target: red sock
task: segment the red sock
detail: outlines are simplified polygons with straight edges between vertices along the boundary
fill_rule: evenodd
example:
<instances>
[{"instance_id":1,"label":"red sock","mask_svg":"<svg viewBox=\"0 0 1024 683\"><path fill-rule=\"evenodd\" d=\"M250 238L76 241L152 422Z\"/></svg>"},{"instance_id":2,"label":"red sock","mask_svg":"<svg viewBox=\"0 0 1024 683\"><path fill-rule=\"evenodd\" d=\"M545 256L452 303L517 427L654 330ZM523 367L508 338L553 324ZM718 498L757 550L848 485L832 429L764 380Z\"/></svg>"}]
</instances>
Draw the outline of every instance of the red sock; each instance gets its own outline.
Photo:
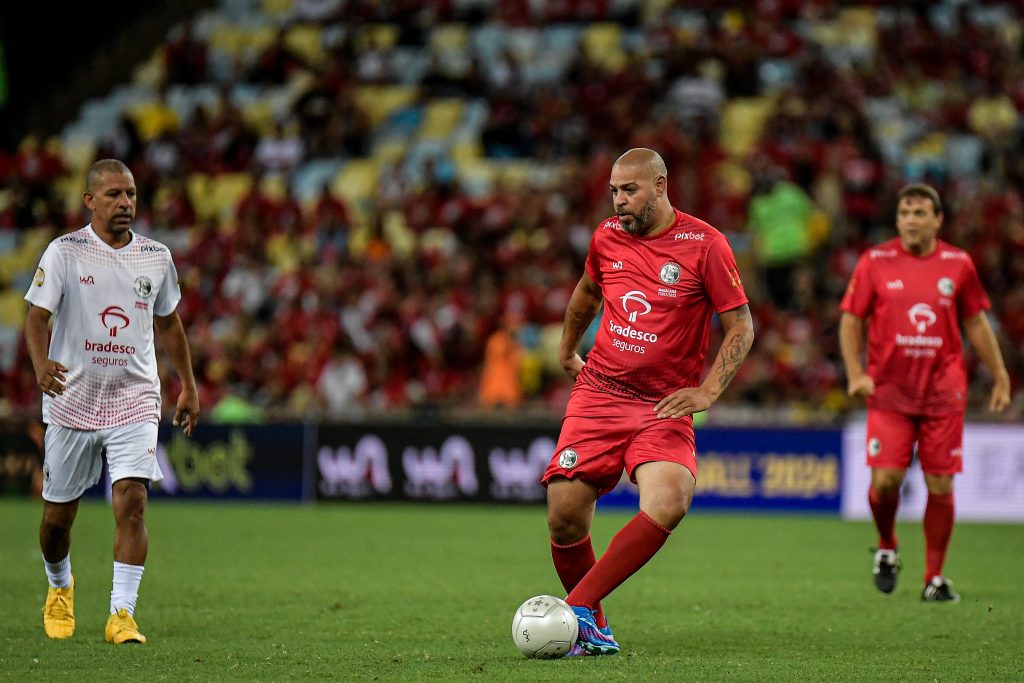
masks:
<instances>
[{"instance_id":1,"label":"red sock","mask_svg":"<svg viewBox=\"0 0 1024 683\"><path fill-rule=\"evenodd\" d=\"M592 609L604 598L651 559L667 540L671 531L659 525L645 513L641 511L614 536L608 548L601 558L568 595L567 602L574 606L584 606Z\"/></svg>"},{"instance_id":2,"label":"red sock","mask_svg":"<svg viewBox=\"0 0 1024 683\"><path fill-rule=\"evenodd\" d=\"M894 550L899 546L894 532L896 513L900 499L898 490L884 497L876 491L873 487L869 487L868 498L879 537L879 549Z\"/></svg>"},{"instance_id":3,"label":"red sock","mask_svg":"<svg viewBox=\"0 0 1024 683\"><path fill-rule=\"evenodd\" d=\"M923 523L926 546L926 566L925 583L929 582L933 577L942 575L942 570L947 550L953 529L955 514L954 497L952 493L946 494L939 494L929 493L926 506Z\"/></svg>"},{"instance_id":4,"label":"red sock","mask_svg":"<svg viewBox=\"0 0 1024 683\"><path fill-rule=\"evenodd\" d=\"M572 591L595 564L596 559L589 533L585 538L573 544L560 545L551 540L551 553L555 569L563 586L567 593ZM595 617L598 626L602 628L608 625L600 604L593 608L597 611Z\"/></svg>"}]
</instances>

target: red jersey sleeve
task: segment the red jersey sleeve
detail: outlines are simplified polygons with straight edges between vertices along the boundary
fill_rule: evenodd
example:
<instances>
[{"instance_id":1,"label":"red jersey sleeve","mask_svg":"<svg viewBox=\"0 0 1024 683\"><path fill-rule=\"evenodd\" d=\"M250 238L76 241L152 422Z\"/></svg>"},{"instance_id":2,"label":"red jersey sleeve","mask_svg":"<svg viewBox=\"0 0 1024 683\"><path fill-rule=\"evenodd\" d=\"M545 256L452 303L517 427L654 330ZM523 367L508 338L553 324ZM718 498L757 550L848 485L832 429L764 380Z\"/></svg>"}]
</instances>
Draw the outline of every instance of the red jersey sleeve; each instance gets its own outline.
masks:
<instances>
[{"instance_id":1,"label":"red jersey sleeve","mask_svg":"<svg viewBox=\"0 0 1024 683\"><path fill-rule=\"evenodd\" d=\"M864 254L859 260L852 276L840 305L840 309L850 313L862 319L868 318L873 308L875 300L875 293L870 273L870 266L868 257Z\"/></svg>"},{"instance_id":2,"label":"red jersey sleeve","mask_svg":"<svg viewBox=\"0 0 1024 683\"><path fill-rule=\"evenodd\" d=\"M733 252L724 236L719 236L710 243L705 261L704 284L705 290L716 312L720 312L731 310L748 303Z\"/></svg>"},{"instance_id":3,"label":"red jersey sleeve","mask_svg":"<svg viewBox=\"0 0 1024 683\"><path fill-rule=\"evenodd\" d=\"M968 258L965 262L965 276L957 298L957 307L961 319L971 318L978 313L991 309L991 303L985 291L972 261Z\"/></svg>"},{"instance_id":4,"label":"red jersey sleeve","mask_svg":"<svg viewBox=\"0 0 1024 683\"><path fill-rule=\"evenodd\" d=\"M602 279L599 262L598 249L597 243L599 234L602 232L600 227L592 236L585 265L585 269L587 273L596 284L601 285Z\"/></svg>"}]
</instances>

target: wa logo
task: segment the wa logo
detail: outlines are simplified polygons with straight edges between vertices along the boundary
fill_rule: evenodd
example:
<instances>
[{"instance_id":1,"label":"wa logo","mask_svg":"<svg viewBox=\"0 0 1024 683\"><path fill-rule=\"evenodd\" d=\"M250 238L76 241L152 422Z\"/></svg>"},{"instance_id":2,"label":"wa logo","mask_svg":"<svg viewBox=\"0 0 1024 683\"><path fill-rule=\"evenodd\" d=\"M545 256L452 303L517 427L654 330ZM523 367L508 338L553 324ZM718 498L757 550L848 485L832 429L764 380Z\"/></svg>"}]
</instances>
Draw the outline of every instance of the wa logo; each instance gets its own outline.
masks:
<instances>
[{"instance_id":1,"label":"wa logo","mask_svg":"<svg viewBox=\"0 0 1024 683\"><path fill-rule=\"evenodd\" d=\"M354 448L322 446L316 459L321 479L319 487L321 494L327 497L362 498L389 494L393 488L391 476L388 467L388 455L386 446L380 438L372 434L367 434L358 441Z\"/></svg>"},{"instance_id":2,"label":"wa logo","mask_svg":"<svg viewBox=\"0 0 1024 683\"><path fill-rule=\"evenodd\" d=\"M517 448L507 449L495 448L491 450L488 459L492 477L491 492L495 499L502 500L529 501L542 499L545 495L545 490L539 483L557 443L549 437L540 437L533 440L525 451Z\"/></svg>"},{"instance_id":3,"label":"wa logo","mask_svg":"<svg viewBox=\"0 0 1024 683\"><path fill-rule=\"evenodd\" d=\"M418 448L411 446L405 448L402 455L402 465L406 477L405 492L413 498L442 500L455 498L461 496L475 496L479 488L475 467L475 456L471 444L462 436L454 435L447 438L438 450L432 447Z\"/></svg>"}]
</instances>

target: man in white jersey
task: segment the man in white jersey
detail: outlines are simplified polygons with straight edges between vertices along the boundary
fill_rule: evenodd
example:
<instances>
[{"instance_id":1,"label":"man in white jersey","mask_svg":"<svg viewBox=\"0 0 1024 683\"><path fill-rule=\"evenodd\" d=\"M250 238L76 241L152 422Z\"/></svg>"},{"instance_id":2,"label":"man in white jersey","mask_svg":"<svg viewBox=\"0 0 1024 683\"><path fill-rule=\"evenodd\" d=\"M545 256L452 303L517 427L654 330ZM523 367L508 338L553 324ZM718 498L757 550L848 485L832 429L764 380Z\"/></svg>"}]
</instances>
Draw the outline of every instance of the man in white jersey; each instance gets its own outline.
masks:
<instances>
[{"instance_id":1,"label":"man in white jersey","mask_svg":"<svg viewBox=\"0 0 1024 683\"><path fill-rule=\"evenodd\" d=\"M74 583L70 563L70 534L82 493L99 480L105 455L112 483L112 504L116 523L110 615L104 631L108 643L146 642L133 617L148 547L144 518L149 482L163 479L156 459L157 431L162 408L154 339L155 329L183 385L172 423L191 437L200 410L186 333L175 309L180 297L176 271L168 247L131 231L136 209L136 189L132 173L121 161L109 159L96 162L89 169L83 199L93 218L90 225L57 238L46 249L25 299L30 303L25 329L27 347L43 397L42 414L46 424L43 491L44 507L39 540L50 587L43 611L44 630L50 638L67 638L74 634ZM48 322L55 319L48 345Z\"/></svg>"}]
</instances>

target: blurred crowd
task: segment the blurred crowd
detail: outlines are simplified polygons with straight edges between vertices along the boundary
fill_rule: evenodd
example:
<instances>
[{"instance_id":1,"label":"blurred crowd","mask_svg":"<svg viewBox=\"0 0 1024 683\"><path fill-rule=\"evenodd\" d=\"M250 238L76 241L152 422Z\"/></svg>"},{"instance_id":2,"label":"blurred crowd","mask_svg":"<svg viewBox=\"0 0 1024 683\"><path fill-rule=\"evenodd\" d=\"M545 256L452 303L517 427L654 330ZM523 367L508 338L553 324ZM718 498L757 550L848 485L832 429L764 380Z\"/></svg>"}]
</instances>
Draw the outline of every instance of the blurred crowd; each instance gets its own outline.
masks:
<instances>
[{"instance_id":1,"label":"blurred crowd","mask_svg":"<svg viewBox=\"0 0 1024 683\"><path fill-rule=\"evenodd\" d=\"M749 359L710 417L721 422L828 422L860 406L847 398L837 339L838 305L857 257L868 246L893 235L894 194L907 181L935 184L946 201L946 223L940 237L971 252L993 304L993 322L1010 370L1016 400L1006 420L1024 414L1024 166L1020 117L1024 107L1024 2L846 3L829 0L759 0L753 3L560 0L507 2L292 0L263 49L226 62L191 23L176 27L161 50L154 105L128 115L98 138L89 159L119 157L133 169L140 196L136 229L166 242L175 254L183 296L179 309L189 335L202 403L213 419L351 418L375 411L509 409L558 412L570 388L554 357L565 307L582 270L591 232L612 210L606 184L612 161L630 146L654 147L667 160L672 204L725 232L738 256L758 335ZM88 222L79 201L82 177L57 140L30 136L15 150L0 151L0 233L43 228L56 233ZM485 111L470 139L485 162L526 170L475 183L449 148L431 156L404 151L384 161L364 194L346 186L344 172L300 193L295 178L318 161L353 163L372 157L382 132L422 126L423 103L458 100ZM3 410L35 409L40 397L23 343L0 366ZM227 214L199 210L193 178L241 177L243 188ZM289 90L287 106L258 126L235 96L238 84ZM359 95L366 85L415 87L414 101L378 121ZM166 103L170 94L214 84L218 97L183 116ZM559 29L590 38L597 49L514 50L516 44L546 46ZM992 382L970 351L971 407L979 410ZM470 38L455 53L438 48L437 30L455 25ZM295 49L294 27L314 27L318 50ZM483 35L507 39L485 56L477 52ZM167 405L179 389L170 372L163 380ZM413 78L403 66L410 54L424 65ZM380 25L392 27L393 41L373 40Z\"/></svg>"}]
</instances>

